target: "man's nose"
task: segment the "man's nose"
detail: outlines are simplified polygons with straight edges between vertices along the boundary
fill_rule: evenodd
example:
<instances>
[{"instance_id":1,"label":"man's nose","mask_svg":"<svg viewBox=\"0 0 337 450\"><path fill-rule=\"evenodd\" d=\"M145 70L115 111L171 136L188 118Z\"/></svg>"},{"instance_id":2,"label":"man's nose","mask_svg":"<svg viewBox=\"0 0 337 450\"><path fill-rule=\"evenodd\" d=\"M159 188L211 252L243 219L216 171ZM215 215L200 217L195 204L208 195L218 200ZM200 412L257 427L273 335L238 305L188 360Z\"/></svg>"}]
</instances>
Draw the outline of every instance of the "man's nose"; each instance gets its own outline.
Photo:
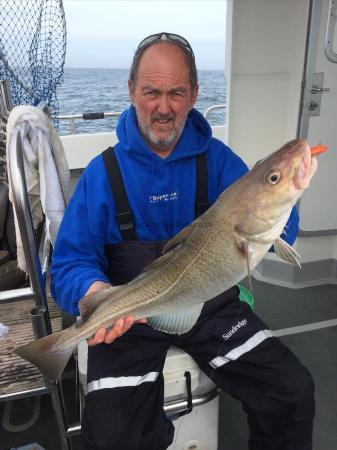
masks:
<instances>
[{"instance_id":1,"label":"man's nose","mask_svg":"<svg viewBox=\"0 0 337 450\"><path fill-rule=\"evenodd\" d=\"M159 101L157 109L160 114L165 115L170 113L170 104L169 97L165 95L161 95L159 99Z\"/></svg>"}]
</instances>

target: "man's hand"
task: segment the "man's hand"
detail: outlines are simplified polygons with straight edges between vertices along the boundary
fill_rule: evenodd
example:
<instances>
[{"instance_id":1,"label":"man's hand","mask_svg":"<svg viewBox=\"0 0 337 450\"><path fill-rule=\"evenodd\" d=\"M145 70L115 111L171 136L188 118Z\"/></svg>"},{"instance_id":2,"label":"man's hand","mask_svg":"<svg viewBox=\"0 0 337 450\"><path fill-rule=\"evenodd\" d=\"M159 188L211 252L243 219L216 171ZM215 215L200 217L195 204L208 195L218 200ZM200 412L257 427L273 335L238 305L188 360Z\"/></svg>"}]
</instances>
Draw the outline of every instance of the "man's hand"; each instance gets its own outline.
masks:
<instances>
[{"instance_id":1,"label":"man's hand","mask_svg":"<svg viewBox=\"0 0 337 450\"><path fill-rule=\"evenodd\" d=\"M102 327L95 333L94 337L88 340L88 346L94 346L103 343L110 344L116 339L121 336L132 327L133 324L138 323L147 323L146 319L135 320L132 316L127 316L129 317L119 319L113 324L112 328L108 330ZM110 287L110 284L100 281L95 281L89 288L85 295Z\"/></svg>"},{"instance_id":2,"label":"man's hand","mask_svg":"<svg viewBox=\"0 0 337 450\"><path fill-rule=\"evenodd\" d=\"M121 336L132 327L135 323L147 323L146 319L135 320L132 316L127 316L129 317L118 319L114 324L111 329L107 330L106 328L101 328L95 333L94 337L88 340L88 346L94 346L103 343L110 344L116 339Z\"/></svg>"},{"instance_id":3,"label":"man's hand","mask_svg":"<svg viewBox=\"0 0 337 450\"><path fill-rule=\"evenodd\" d=\"M88 289L85 294L86 295L93 293L102 289L105 289L110 287L112 286L108 283L101 281L94 281L96 282L92 283Z\"/></svg>"}]
</instances>

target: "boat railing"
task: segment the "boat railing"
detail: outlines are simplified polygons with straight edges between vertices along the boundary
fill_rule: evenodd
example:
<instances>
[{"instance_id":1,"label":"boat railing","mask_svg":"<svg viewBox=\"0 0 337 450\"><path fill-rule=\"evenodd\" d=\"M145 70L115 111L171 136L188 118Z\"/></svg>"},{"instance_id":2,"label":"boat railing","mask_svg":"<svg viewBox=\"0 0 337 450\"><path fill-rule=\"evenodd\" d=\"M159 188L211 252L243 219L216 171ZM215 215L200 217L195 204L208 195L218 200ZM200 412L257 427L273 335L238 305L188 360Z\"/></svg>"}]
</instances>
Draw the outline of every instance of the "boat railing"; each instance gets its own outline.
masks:
<instances>
[{"instance_id":1,"label":"boat railing","mask_svg":"<svg viewBox=\"0 0 337 450\"><path fill-rule=\"evenodd\" d=\"M212 112L219 109L223 109L226 108L226 104L216 104L218 105L213 105L206 109L203 114L205 118L209 118L208 117L210 114Z\"/></svg>"},{"instance_id":2,"label":"boat railing","mask_svg":"<svg viewBox=\"0 0 337 450\"><path fill-rule=\"evenodd\" d=\"M69 134L76 134L76 126L75 121L79 121L80 120L84 121L93 120L98 120L113 117L118 117L123 113L121 112L92 112L88 113L79 114L59 115L54 118L60 121L68 121L70 126L70 129Z\"/></svg>"},{"instance_id":3,"label":"boat railing","mask_svg":"<svg viewBox=\"0 0 337 450\"><path fill-rule=\"evenodd\" d=\"M35 306L30 313L34 336L36 339L44 336L52 332L51 324L46 293L46 270L49 251L49 241L43 232L39 248L37 244L28 198L23 160L23 137L25 133L24 127L17 133L16 145L9 146L8 153L8 164L14 205L17 216L20 233L29 279L30 286L26 288L9 290L0 292L0 302L12 301L15 299L34 299ZM27 389L23 391L0 395L0 400L3 401L41 394L50 393L54 407L61 444L63 450L69 450L70 448L66 432L65 407L64 407L62 391L60 382L50 383L45 380L45 386L37 389ZM40 263L40 255L42 259Z\"/></svg>"},{"instance_id":4,"label":"boat railing","mask_svg":"<svg viewBox=\"0 0 337 450\"><path fill-rule=\"evenodd\" d=\"M41 306L47 308L47 299L45 291L45 285L44 276L42 272L32 218L28 199L22 153L24 129L22 129L18 132L16 145L8 147L8 165L14 204L24 252L27 269L31 286L27 290L26 296L30 293L33 297L35 301L36 307ZM41 250L41 254L45 254L48 248L48 242L44 236L40 244L46 248ZM11 296L13 291L2 291L0 294L0 299L4 299L6 295ZM48 334L51 333L50 321L46 315L46 327Z\"/></svg>"},{"instance_id":5,"label":"boat railing","mask_svg":"<svg viewBox=\"0 0 337 450\"><path fill-rule=\"evenodd\" d=\"M80 114L75 114L59 115L54 118L62 122L64 121L68 121L70 126L69 131L69 135L76 134L76 121L86 121L99 120L114 117L118 117L123 113L119 111L113 112L91 112ZM226 108L226 104L216 104L218 105L213 105L205 110L203 114L206 119L213 111Z\"/></svg>"}]
</instances>

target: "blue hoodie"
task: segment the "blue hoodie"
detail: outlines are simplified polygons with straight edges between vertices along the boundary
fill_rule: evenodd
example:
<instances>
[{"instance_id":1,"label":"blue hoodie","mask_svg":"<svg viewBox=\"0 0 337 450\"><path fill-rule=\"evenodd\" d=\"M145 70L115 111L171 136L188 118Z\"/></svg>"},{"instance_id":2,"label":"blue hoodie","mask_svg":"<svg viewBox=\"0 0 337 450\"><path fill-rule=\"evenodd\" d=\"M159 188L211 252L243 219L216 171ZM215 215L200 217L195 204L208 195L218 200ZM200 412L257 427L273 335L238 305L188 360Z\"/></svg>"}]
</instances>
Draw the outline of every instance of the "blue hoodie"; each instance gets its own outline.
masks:
<instances>
[{"instance_id":1,"label":"blue hoodie","mask_svg":"<svg viewBox=\"0 0 337 450\"><path fill-rule=\"evenodd\" d=\"M117 128L118 143L115 148L116 154L122 173L128 197L135 219L137 236L142 241L154 241L170 238L195 219L196 165L194 156L207 151L208 174L208 194L210 205L216 200L220 193L248 170L243 161L220 141L212 137L211 129L208 123L198 111L194 109L190 112L182 134L173 152L165 159L160 158L148 147L138 130L135 110L132 106L121 115ZM99 281L110 282L105 274L108 262L105 256L105 245L121 243L121 236L115 218L115 207L109 181L101 154L91 161L83 173L66 210L58 235L52 258L52 295L61 308L73 314L78 314L78 303L93 282ZM298 225L298 215L294 208L289 220L286 239L291 245L296 238Z\"/></svg>"}]
</instances>

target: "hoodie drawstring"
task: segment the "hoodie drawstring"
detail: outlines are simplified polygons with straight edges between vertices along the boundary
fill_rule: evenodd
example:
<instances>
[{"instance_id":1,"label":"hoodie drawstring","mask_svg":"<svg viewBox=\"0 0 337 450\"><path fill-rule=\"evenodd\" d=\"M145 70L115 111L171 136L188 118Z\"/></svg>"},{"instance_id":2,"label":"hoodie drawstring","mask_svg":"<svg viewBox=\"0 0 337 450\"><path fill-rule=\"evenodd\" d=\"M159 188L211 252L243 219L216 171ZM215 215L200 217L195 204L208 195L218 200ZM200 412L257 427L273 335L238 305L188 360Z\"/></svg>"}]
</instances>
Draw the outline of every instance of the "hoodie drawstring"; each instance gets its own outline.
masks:
<instances>
[{"instance_id":1,"label":"hoodie drawstring","mask_svg":"<svg viewBox=\"0 0 337 450\"><path fill-rule=\"evenodd\" d=\"M171 200L173 181L173 169L174 161L170 163L169 164L169 176L168 193L168 197L167 202L168 202L166 210L166 218L171 220L167 222L167 226L166 229L169 237L172 237L174 232L174 228L173 217L172 218L170 214L171 206Z\"/></svg>"},{"instance_id":2,"label":"hoodie drawstring","mask_svg":"<svg viewBox=\"0 0 337 450\"><path fill-rule=\"evenodd\" d=\"M153 154L151 156L151 172L149 184L148 188L147 197L144 203L144 206L143 215L145 223L144 224L152 235L153 235L154 240L156 234L154 228L157 224L150 223L150 221L146 218L150 219L149 209L151 208L151 197L152 189L154 181L155 173L155 158Z\"/></svg>"}]
</instances>

